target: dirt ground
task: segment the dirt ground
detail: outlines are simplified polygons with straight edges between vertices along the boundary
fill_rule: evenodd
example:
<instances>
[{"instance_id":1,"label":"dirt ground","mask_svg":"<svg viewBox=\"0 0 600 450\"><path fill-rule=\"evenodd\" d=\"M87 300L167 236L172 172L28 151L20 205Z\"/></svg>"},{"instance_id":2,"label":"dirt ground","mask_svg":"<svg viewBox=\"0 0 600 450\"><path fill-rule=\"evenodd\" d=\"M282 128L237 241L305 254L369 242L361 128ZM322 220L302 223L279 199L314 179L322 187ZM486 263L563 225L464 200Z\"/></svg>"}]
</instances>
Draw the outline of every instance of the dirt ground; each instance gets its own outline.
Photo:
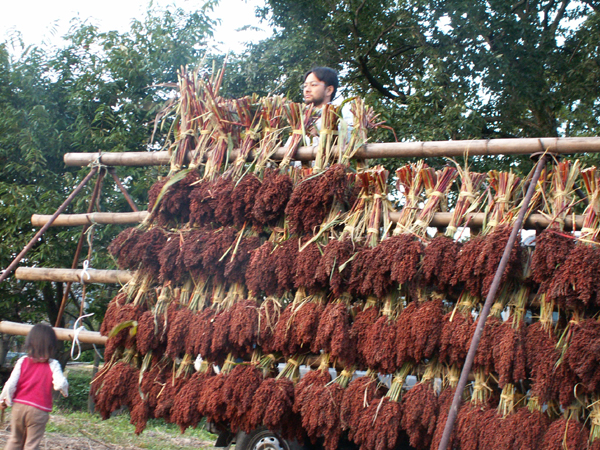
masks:
<instances>
[{"instance_id":1,"label":"dirt ground","mask_svg":"<svg viewBox=\"0 0 600 450\"><path fill-rule=\"evenodd\" d=\"M114 450L144 450L143 448L130 445L125 446L117 445L110 443L102 442L101 436L95 436L80 429L78 435L74 436L51 432L46 432L44 439L40 447L41 450L105 450L109 449ZM194 447L200 449L212 449L212 443L189 437L182 436L180 437L173 437L170 441L171 448L184 447ZM9 423L6 422L0 426L0 448L4 448L10 434ZM66 420L62 418L63 417L51 415L50 421L55 421ZM145 431L149 436L153 431Z\"/></svg>"}]
</instances>

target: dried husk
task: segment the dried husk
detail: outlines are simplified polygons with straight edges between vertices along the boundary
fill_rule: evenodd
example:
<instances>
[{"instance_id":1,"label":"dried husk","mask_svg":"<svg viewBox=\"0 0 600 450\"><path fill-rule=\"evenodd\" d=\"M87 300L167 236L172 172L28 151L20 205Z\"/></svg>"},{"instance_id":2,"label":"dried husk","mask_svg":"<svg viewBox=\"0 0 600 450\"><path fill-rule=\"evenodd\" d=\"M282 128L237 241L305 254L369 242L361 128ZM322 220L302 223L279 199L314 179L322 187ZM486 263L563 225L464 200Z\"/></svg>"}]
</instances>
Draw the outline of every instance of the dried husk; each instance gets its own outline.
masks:
<instances>
[{"instance_id":1,"label":"dried husk","mask_svg":"<svg viewBox=\"0 0 600 450\"><path fill-rule=\"evenodd\" d=\"M451 281L458 266L458 256L461 250L462 244L447 236L439 235L426 245L424 250L420 267L421 273L420 284L425 287L432 287L439 292L450 292L452 284Z\"/></svg>"},{"instance_id":2,"label":"dried husk","mask_svg":"<svg viewBox=\"0 0 600 450\"><path fill-rule=\"evenodd\" d=\"M354 440L354 435L358 429L361 417L366 408L371 404L378 401L385 395L387 388L379 382L377 375L371 372L365 376L354 379L347 387L344 393L340 408L340 419L341 425L344 430L348 430L348 436L350 440Z\"/></svg>"},{"instance_id":3,"label":"dried husk","mask_svg":"<svg viewBox=\"0 0 600 450\"><path fill-rule=\"evenodd\" d=\"M401 426L407 434L409 438L410 445L416 448L428 448L431 443L432 438L436 428L439 407L438 402L438 397L435 392L432 380L428 380L418 384L412 388L403 396L401 404L402 408L402 413Z\"/></svg>"},{"instance_id":4,"label":"dried husk","mask_svg":"<svg viewBox=\"0 0 600 450\"><path fill-rule=\"evenodd\" d=\"M245 223L253 223L253 216L252 212L258 192L261 186L261 181L253 174L246 174L242 179L237 182L231 194L231 212L233 219L233 224L237 227L241 228Z\"/></svg>"},{"instance_id":5,"label":"dried husk","mask_svg":"<svg viewBox=\"0 0 600 450\"><path fill-rule=\"evenodd\" d=\"M546 432L543 439L542 446L545 450L581 449L587 449L589 432L581 423L574 419L569 420L563 417L551 423Z\"/></svg>"},{"instance_id":6,"label":"dried husk","mask_svg":"<svg viewBox=\"0 0 600 450\"><path fill-rule=\"evenodd\" d=\"M134 250L139 240L143 233L141 229L132 227L124 230L114 239L108 247L108 251L117 261L118 267L123 270L137 270L140 263Z\"/></svg>"},{"instance_id":7,"label":"dried husk","mask_svg":"<svg viewBox=\"0 0 600 450\"><path fill-rule=\"evenodd\" d=\"M107 367L96 375L91 385L91 390L94 400L96 409L104 420L108 419L112 413L116 411L123 406L133 408L135 400L135 396L139 396L138 391L137 384L139 377L139 370L132 366L124 362L117 362L116 364Z\"/></svg>"},{"instance_id":8,"label":"dried husk","mask_svg":"<svg viewBox=\"0 0 600 450\"><path fill-rule=\"evenodd\" d=\"M263 379L261 371L253 364L239 364L228 375L222 389L224 399L226 406L226 415L233 432L241 430L249 433L253 430L249 428L247 417L252 407L255 393L260 386Z\"/></svg>"},{"instance_id":9,"label":"dried husk","mask_svg":"<svg viewBox=\"0 0 600 450\"><path fill-rule=\"evenodd\" d=\"M348 288L348 284L351 271L351 266L349 261L358 250L358 246L350 238L333 239L324 247L322 256L316 269L315 277L319 284L323 286L328 286L335 297L341 296Z\"/></svg>"},{"instance_id":10,"label":"dried husk","mask_svg":"<svg viewBox=\"0 0 600 450\"><path fill-rule=\"evenodd\" d=\"M266 170L262 184L256 195L255 202L252 211L253 217L257 225L263 226L274 225L283 217L284 212L293 190L293 182L289 175L278 172L274 170Z\"/></svg>"},{"instance_id":11,"label":"dried husk","mask_svg":"<svg viewBox=\"0 0 600 450\"><path fill-rule=\"evenodd\" d=\"M171 420L179 426L183 434L187 428L191 427L196 428L202 419L202 417L198 411L197 404L202 387L202 385L207 378L213 376L212 368L201 372L196 372L192 374L181 388L175 395L173 410L171 416Z\"/></svg>"},{"instance_id":12,"label":"dried husk","mask_svg":"<svg viewBox=\"0 0 600 450\"><path fill-rule=\"evenodd\" d=\"M313 352L317 349L329 354L332 358L341 360L348 365L352 365L356 357L356 344L352 341L350 332L351 322L347 304L342 301L328 304L324 311L319 323L318 332L314 343Z\"/></svg>"},{"instance_id":13,"label":"dried husk","mask_svg":"<svg viewBox=\"0 0 600 450\"><path fill-rule=\"evenodd\" d=\"M326 289L329 284L329 277L324 279L318 276L318 272L322 258L319 246L315 241L302 246L301 250L297 254L295 261L296 262L295 269L294 287L298 289L304 289L310 294L314 294Z\"/></svg>"},{"instance_id":14,"label":"dried husk","mask_svg":"<svg viewBox=\"0 0 600 450\"><path fill-rule=\"evenodd\" d=\"M263 293L268 296L275 294L277 289L276 259L273 255L274 247L272 241L266 241L264 244L252 252L250 260L246 273L246 284L250 292L256 295Z\"/></svg>"}]
</instances>

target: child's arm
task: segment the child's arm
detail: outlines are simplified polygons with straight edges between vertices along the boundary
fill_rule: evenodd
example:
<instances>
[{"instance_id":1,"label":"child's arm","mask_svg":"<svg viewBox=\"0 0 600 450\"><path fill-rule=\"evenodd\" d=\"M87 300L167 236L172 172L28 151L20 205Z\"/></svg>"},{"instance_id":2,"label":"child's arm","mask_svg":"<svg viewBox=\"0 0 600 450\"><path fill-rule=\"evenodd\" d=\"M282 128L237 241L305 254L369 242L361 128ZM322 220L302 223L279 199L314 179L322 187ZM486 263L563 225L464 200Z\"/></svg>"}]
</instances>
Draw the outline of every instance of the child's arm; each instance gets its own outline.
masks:
<instances>
[{"instance_id":1,"label":"child's arm","mask_svg":"<svg viewBox=\"0 0 600 450\"><path fill-rule=\"evenodd\" d=\"M60 391L64 397L68 397L68 387L69 385L67 380L62 371L60 364L57 360L51 359L49 361L50 366L53 376L53 384L54 390Z\"/></svg>"},{"instance_id":2,"label":"child's arm","mask_svg":"<svg viewBox=\"0 0 600 450\"><path fill-rule=\"evenodd\" d=\"M16 362L15 366L0 395L0 403L4 403L7 407L12 405L12 399L15 393L20 375L21 371L21 367L24 360L27 356L23 356Z\"/></svg>"}]
</instances>

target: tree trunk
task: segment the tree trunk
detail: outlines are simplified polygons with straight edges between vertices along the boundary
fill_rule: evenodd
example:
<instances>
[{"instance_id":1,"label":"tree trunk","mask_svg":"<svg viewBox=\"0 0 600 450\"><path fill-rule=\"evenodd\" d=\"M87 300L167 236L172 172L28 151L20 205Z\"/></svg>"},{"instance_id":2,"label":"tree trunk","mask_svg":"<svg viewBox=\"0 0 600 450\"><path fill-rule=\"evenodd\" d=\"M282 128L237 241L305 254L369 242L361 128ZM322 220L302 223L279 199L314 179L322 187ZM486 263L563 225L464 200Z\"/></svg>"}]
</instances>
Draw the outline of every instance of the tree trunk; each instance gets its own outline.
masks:
<instances>
[{"instance_id":1,"label":"tree trunk","mask_svg":"<svg viewBox=\"0 0 600 450\"><path fill-rule=\"evenodd\" d=\"M98 372L100 360L100 356L99 356L97 351L95 351L94 354L94 360L91 379L93 380ZM93 414L95 410L95 404L94 399L91 388L90 389L88 396L88 413Z\"/></svg>"},{"instance_id":2,"label":"tree trunk","mask_svg":"<svg viewBox=\"0 0 600 450\"><path fill-rule=\"evenodd\" d=\"M11 339L11 336L6 334L1 334L0 332L0 367L4 365L6 360L6 356L9 350L10 343Z\"/></svg>"}]
</instances>

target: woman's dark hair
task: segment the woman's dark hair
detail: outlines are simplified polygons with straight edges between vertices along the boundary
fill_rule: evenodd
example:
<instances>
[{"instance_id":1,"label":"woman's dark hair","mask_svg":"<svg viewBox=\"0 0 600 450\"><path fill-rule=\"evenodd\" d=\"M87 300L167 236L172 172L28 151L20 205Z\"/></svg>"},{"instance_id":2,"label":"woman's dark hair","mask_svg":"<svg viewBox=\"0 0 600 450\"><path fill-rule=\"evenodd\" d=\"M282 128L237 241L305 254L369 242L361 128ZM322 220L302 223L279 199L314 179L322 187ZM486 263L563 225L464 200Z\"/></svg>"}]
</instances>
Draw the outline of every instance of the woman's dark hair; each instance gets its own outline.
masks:
<instances>
[{"instance_id":1,"label":"woman's dark hair","mask_svg":"<svg viewBox=\"0 0 600 450\"><path fill-rule=\"evenodd\" d=\"M39 323L41 324L35 324L28 334L25 343L25 347L28 354L31 358L38 359L49 359L54 356L58 346L58 343L56 335L52 327L48 325Z\"/></svg>"},{"instance_id":2,"label":"woman's dark hair","mask_svg":"<svg viewBox=\"0 0 600 450\"><path fill-rule=\"evenodd\" d=\"M325 83L325 87L332 86L334 89L331 97L332 101L335 97L339 84L338 75L336 71L328 67L315 67L310 70L306 73L304 77L304 82L306 79L312 72L316 77L317 79Z\"/></svg>"}]
</instances>

